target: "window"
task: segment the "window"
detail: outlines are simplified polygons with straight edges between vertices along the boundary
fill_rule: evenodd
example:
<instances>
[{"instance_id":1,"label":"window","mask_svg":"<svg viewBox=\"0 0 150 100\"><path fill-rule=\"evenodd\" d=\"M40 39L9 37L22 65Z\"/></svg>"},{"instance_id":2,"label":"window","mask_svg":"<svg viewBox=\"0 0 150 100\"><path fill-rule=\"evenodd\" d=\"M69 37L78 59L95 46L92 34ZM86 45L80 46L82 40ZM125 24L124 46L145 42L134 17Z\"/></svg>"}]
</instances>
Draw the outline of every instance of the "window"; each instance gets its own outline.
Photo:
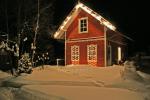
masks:
<instances>
[{"instance_id":1,"label":"window","mask_svg":"<svg viewBox=\"0 0 150 100\"><path fill-rule=\"evenodd\" d=\"M121 52L122 54L121 48L122 47L118 47L118 62L121 61L121 54L122 56Z\"/></svg>"},{"instance_id":2,"label":"window","mask_svg":"<svg viewBox=\"0 0 150 100\"><path fill-rule=\"evenodd\" d=\"M97 61L97 45L88 45L87 48L87 60L90 61Z\"/></svg>"},{"instance_id":3,"label":"window","mask_svg":"<svg viewBox=\"0 0 150 100\"><path fill-rule=\"evenodd\" d=\"M88 18L86 17L87 18L83 18L79 19L79 33L87 33L88 31Z\"/></svg>"},{"instance_id":4,"label":"window","mask_svg":"<svg viewBox=\"0 0 150 100\"><path fill-rule=\"evenodd\" d=\"M74 45L76 46L71 46L71 60L74 61L79 61L79 46Z\"/></svg>"}]
</instances>

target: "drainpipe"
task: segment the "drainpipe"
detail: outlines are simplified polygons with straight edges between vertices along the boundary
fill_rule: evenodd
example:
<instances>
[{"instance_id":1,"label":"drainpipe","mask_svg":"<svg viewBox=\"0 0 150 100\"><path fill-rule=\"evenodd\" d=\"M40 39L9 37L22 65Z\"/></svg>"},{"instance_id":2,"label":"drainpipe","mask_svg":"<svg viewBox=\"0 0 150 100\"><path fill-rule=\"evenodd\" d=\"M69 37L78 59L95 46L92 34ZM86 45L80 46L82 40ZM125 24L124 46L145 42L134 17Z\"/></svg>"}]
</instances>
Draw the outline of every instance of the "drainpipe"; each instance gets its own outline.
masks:
<instances>
[{"instance_id":1,"label":"drainpipe","mask_svg":"<svg viewBox=\"0 0 150 100\"><path fill-rule=\"evenodd\" d=\"M66 65L66 56L67 58L66 53L66 41L67 43L66 38L66 30L65 32L65 67Z\"/></svg>"},{"instance_id":2,"label":"drainpipe","mask_svg":"<svg viewBox=\"0 0 150 100\"><path fill-rule=\"evenodd\" d=\"M105 52L104 57L104 65L106 68L107 64L107 39L106 38L107 28L108 27L104 26L104 50L105 50L104 54Z\"/></svg>"}]
</instances>

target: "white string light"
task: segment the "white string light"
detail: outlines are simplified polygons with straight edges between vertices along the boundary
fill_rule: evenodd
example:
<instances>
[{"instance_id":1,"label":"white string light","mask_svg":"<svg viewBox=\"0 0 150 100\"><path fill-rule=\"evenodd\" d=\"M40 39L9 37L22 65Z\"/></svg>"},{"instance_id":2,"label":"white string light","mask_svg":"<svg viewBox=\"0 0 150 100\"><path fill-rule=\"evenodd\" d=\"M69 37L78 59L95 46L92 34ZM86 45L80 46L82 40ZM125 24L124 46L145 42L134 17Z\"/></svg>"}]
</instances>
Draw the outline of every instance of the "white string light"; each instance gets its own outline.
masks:
<instances>
[{"instance_id":1,"label":"white string light","mask_svg":"<svg viewBox=\"0 0 150 100\"><path fill-rule=\"evenodd\" d=\"M60 36L60 31L66 30L64 29L66 25L69 21L70 21L73 16L73 14L77 12L79 9L80 7L82 9L91 15L95 18L100 21L100 23L104 25L110 29L114 31L116 30L116 27L113 25L108 21L98 14L88 7L83 4L79 2L72 11L74 12L71 12L71 16L70 13L68 17L67 15L67 17L63 22L61 26L59 27L58 31L55 32L54 37L54 38L58 38L56 37Z\"/></svg>"}]
</instances>

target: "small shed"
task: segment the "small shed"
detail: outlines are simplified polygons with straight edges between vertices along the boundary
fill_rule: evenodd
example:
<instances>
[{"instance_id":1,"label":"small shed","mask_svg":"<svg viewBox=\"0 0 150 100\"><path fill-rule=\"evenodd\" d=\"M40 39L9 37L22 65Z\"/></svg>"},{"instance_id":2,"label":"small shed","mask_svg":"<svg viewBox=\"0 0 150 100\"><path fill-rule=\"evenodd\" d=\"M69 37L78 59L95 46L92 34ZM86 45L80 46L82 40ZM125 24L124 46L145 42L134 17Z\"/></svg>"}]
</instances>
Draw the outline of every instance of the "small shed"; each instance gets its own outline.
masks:
<instances>
[{"instance_id":1,"label":"small shed","mask_svg":"<svg viewBox=\"0 0 150 100\"><path fill-rule=\"evenodd\" d=\"M100 67L109 66L116 62L117 63L123 59L124 59L126 50L126 46L125 38L129 38L128 37L117 31L115 26L99 14L94 11L93 10L82 3L79 2L73 9L60 26L58 30L54 33L54 38L59 39L64 39L65 41L65 54L64 52L65 58L65 64L68 65L89 65L96 66Z\"/></svg>"}]
</instances>

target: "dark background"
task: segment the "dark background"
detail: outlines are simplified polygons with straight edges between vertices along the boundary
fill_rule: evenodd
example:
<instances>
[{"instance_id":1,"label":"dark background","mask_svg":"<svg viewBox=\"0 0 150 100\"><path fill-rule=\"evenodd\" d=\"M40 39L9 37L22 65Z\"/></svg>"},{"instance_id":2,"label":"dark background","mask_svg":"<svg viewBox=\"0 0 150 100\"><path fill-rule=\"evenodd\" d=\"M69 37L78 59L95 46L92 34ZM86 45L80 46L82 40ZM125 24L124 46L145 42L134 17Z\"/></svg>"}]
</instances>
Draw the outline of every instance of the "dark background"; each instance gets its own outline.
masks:
<instances>
[{"instance_id":1,"label":"dark background","mask_svg":"<svg viewBox=\"0 0 150 100\"><path fill-rule=\"evenodd\" d=\"M149 27L150 27L149 22L149 3L143 0L143 1L138 0L132 1L134 0L81 0L82 4L83 3L95 11L114 24L117 28L117 30L130 37L135 41L129 41L128 45L129 47L129 54L133 54L137 52L149 52L150 50ZM17 37L17 34L20 33L26 19L29 23L29 27L31 24L31 30L34 32L37 15L37 0L0 0L0 31L3 32L9 33L10 39L15 40L14 38ZM43 12L40 17L40 21L41 33L48 33L50 34L56 30L61 23L77 3L77 0L40 0L40 9L44 9L45 7L49 7L45 10L43 10ZM47 31L42 32L42 29ZM50 7L49 4L53 4ZM46 26L47 28L44 27ZM48 32L51 31L50 33Z\"/></svg>"},{"instance_id":2,"label":"dark background","mask_svg":"<svg viewBox=\"0 0 150 100\"><path fill-rule=\"evenodd\" d=\"M128 45L129 47L129 54L133 55L137 52L149 52L150 50L149 27L149 9L148 0L147 2L143 0L144 1L138 0L82 0L83 3L88 6L95 11L114 24L117 28L117 30L130 37L135 41L129 41ZM56 4L57 4L56 12L60 12L58 13L56 13L56 23L59 23L64 16L64 15L66 16L76 3L76 1L74 0L58 0ZM57 16L61 16L59 17L57 17Z\"/></svg>"}]
</instances>

